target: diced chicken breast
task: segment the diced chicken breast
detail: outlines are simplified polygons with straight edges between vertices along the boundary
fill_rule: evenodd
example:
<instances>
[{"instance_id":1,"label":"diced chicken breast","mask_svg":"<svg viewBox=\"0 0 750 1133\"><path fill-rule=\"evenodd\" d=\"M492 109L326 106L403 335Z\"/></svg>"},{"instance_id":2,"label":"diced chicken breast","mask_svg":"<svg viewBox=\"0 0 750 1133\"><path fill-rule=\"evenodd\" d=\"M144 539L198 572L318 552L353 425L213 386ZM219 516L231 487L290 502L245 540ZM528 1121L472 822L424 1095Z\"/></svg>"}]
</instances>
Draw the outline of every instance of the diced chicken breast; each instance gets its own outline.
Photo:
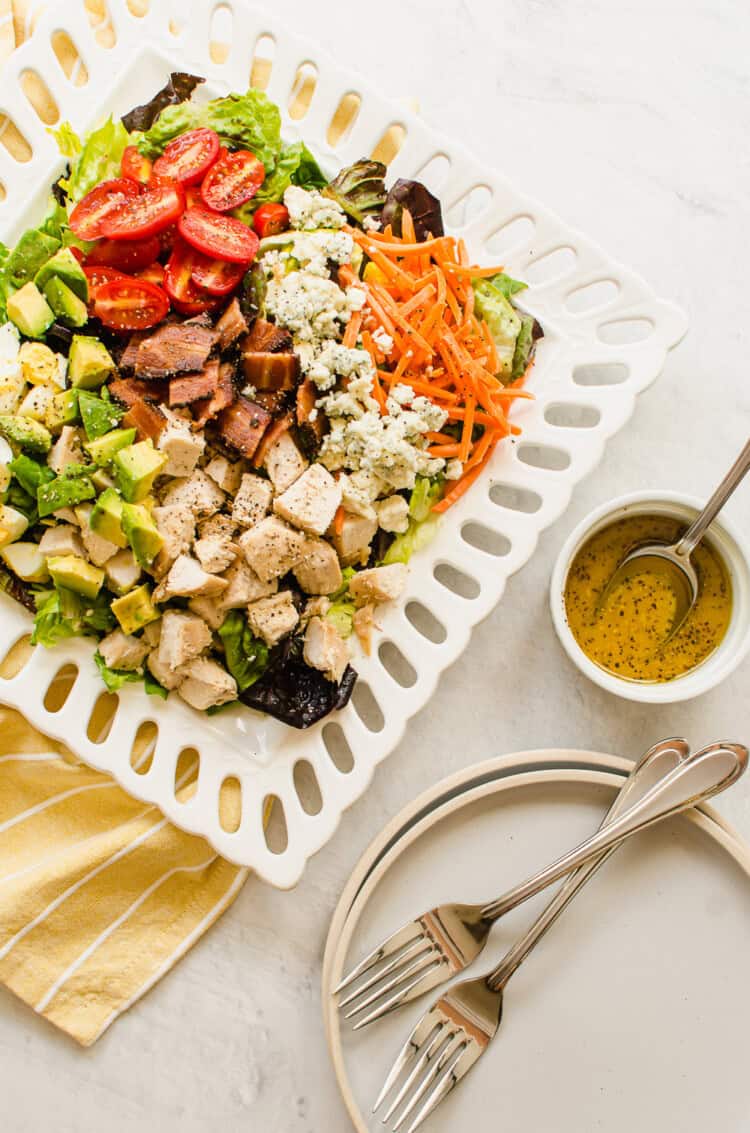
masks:
<instances>
[{"instance_id":1,"label":"diced chicken breast","mask_svg":"<svg viewBox=\"0 0 750 1133\"><path fill-rule=\"evenodd\" d=\"M268 516L259 523L245 532L238 540L248 564L263 581L281 577L296 566L303 556L306 539L304 534L289 526L276 516Z\"/></svg>"},{"instance_id":2,"label":"diced chicken breast","mask_svg":"<svg viewBox=\"0 0 750 1133\"><path fill-rule=\"evenodd\" d=\"M357 572L349 581L349 591L358 605L364 605L370 602L378 603L395 600L400 597L405 588L408 575L408 567L402 563L394 563Z\"/></svg>"},{"instance_id":3,"label":"diced chicken breast","mask_svg":"<svg viewBox=\"0 0 750 1133\"><path fill-rule=\"evenodd\" d=\"M300 625L304 628L312 617L324 617L332 605L327 597L323 596L308 599L300 618Z\"/></svg>"},{"instance_id":4,"label":"diced chicken breast","mask_svg":"<svg viewBox=\"0 0 750 1133\"><path fill-rule=\"evenodd\" d=\"M247 611L249 625L255 635L262 638L268 646L273 646L293 631L300 619L290 591L283 591L271 597L261 599L249 605Z\"/></svg>"},{"instance_id":5,"label":"diced chicken breast","mask_svg":"<svg viewBox=\"0 0 750 1133\"><path fill-rule=\"evenodd\" d=\"M205 440L202 434L192 431L187 421L169 413L169 423L160 435L157 446L167 457L167 463L162 471L164 475L176 477L189 477L195 469L199 459L205 450Z\"/></svg>"},{"instance_id":6,"label":"diced chicken breast","mask_svg":"<svg viewBox=\"0 0 750 1133\"><path fill-rule=\"evenodd\" d=\"M233 677L216 661L206 658L199 658L184 668L185 675L178 688L178 693L189 705L198 710L204 711L212 707L224 704L237 698L237 684Z\"/></svg>"},{"instance_id":7,"label":"diced chicken breast","mask_svg":"<svg viewBox=\"0 0 750 1133\"><path fill-rule=\"evenodd\" d=\"M370 656L372 644L372 634L375 623L374 618L374 607L371 603L357 610L353 616L352 623L354 631L366 656Z\"/></svg>"},{"instance_id":8,"label":"diced chicken breast","mask_svg":"<svg viewBox=\"0 0 750 1133\"><path fill-rule=\"evenodd\" d=\"M80 430L73 426L63 426L59 437L50 450L47 457L48 465L57 476L69 465L77 463L85 463L86 459L81 446L82 440Z\"/></svg>"},{"instance_id":9,"label":"diced chicken breast","mask_svg":"<svg viewBox=\"0 0 750 1133\"><path fill-rule=\"evenodd\" d=\"M221 455L216 455L205 467L205 472L222 490L230 495L235 495L239 489L243 474L243 461L232 461Z\"/></svg>"},{"instance_id":10,"label":"diced chicken breast","mask_svg":"<svg viewBox=\"0 0 750 1133\"><path fill-rule=\"evenodd\" d=\"M141 635L142 640L147 644L150 649L155 649L158 645L160 640L162 624L162 619L160 618L155 621L149 623L144 628Z\"/></svg>"},{"instance_id":11,"label":"diced chicken breast","mask_svg":"<svg viewBox=\"0 0 750 1133\"><path fill-rule=\"evenodd\" d=\"M366 563L369 556L371 542L377 530L377 520L346 513L340 531L333 534L333 543L343 566L347 566L359 563Z\"/></svg>"},{"instance_id":12,"label":"diced chicken breast","mask_svg":"<svg viewBox=\"0 0 750 1133\"><path fill-rule=\"evenodd\" d=\"M141 568L130 549L123 549L118 552L103 565L108 586L117 594L123 594L135 587L141 576Z\"/></svg>"},{"instance_id":13,"label":"diced chicken breast","mask_svg":"<svg viewBox=\"0 0 750 1133\"><path fill-rule=\"evenodd\" d=\"M158 649L159 663L173 670L196 658L210 646L212 639L211 630L204 620L196 614L173 610L166 610L162 619L162 627Z\"/></svg>"},{"instance_id":14,"label":"diced chicken breast","mask_svg":"<svg viewBox=\"0 0 750 1133\"><path fill-rule=\"evenodd\" d=\"M237 556L237 550L230 537L219 535L214 535L198 539L194 545L194 552L204 569L210 573L221 573L228 568Z\"/></svg>"},{"instance_id":15,"label":"diced chicken breast","mask_svg":"<svg viewBox=\"0 0 750 1133\"><path fill-rule=\"evenodd\" d=\"M404 533L408 529L409 521L409 506L407 500L399 495L394 495L375 504L379 526L388 533Z\"/></svg>"},{"instance_id":16,"label":"diced chicken breast","mask_svg":"<svg viewBox=\"0 0 750 1133\"><path fill-rule=\"evenodd\" d=\"M349 653L347 645L330 622L320 617L314 617L309 621L305 635L303 656L306 663L322 672L329 680L338 683L341 679L349 661Z\"/></svg>"},{"instance_id":17,"label":"diced chicken breast","mask_svg":"<svg viewBox=\"0 0 750 1133\"><path fill-rule=\"evenodd\" d=\"M227 581L219 576L210 574L203 569L198 560L186 554L180 554L165 577L153 593L153 602L165 602L174 597L213 596L220 594L227 588Z\"/></svg>"},{"instance_id":18,"label":"diced chicken breast","mask_svg":"<svg viewBox=\"0 0 750 1133\"><path fill-rule=\"evenodd\" d=\"M238 527L231 517L217 512L214 516L202 521L198 525L198 533L200 538L210 537L215 535L233 537L238 532Z\"/></svg>"},{"instance_id":19,"label":"diced chicken breast","mask_svg":"<svg viewBox=\"0 0 750 1133\"><path fill-rule=\"evenodd\" d=\"M305 593L315 595L328 595L339 589L343 581L340 563L335 550L329 543L321 539L308 538L305 543L303 557L294 569L295 578Z\"/></svg>"},{"instance_id":20,"label":"diced chicken breast","mask_svg":"<svg viewBox=\"0 0 750 1133\"><path fill-rule=\"evenodd\" d=\"M342 497L341 488L328 470L320 464L314 464L309 468L284 492L274 500L274 511L293 525L311 534L322 535L332 523Z\"/></svg>"},{"instance_id":21,"label":"diced chicken breast","mask_svg":"<svg viewBox=\"0 0 750 1133\"><path fill-rule=\"evenodd\" d=\"M176 689L183 679L183 674L173 670L168 666L163 663L160 659L158 650L154 649L148 656L146 664L148 669L157 681L165 688L170 691Z\"/></svg>"},{"instance_id":22,"label":"diced chicken breast","mask_svg":"<svg viewBox=\"0 0 750 1133\"><path fill-rule=\"evenodd\" d=\"M264 466L273 485L274 490L277 494L285 491L305 470L308 466L308 462L300 451L290 433L288 431L281 434L277 440L270 447L265 457Z\"/></svg>"},{"instance_id":23,"label":"diced chicken breast","mask_svg":"<svg viewBox=\"0 0 750 1133\"><path fill-rule=\"evenodd\" d=\"M227 609L221 605L219 600L205 597L191 598L187 607L205 621L212 631L219 630L227 615Z\"/></svg>"},{"instance_id":24,"label":"diced chicken breast","mask_svg":"<svg viewBox=\"0 0 750 1133\"><path fill-rule=\"evenodd\" d=\"M158 556L157 573L167 570L179 555L189 550L195 531L195 522L190 510L182 505L172 504L153 507L152 518L164 542Z\"/></svg>"},{"instance_id":25,"label":"diced chicken breast","mask_svg":"<svg viewBox=\"0 0 750 1133\"><path fill-rule=\"evenodd\" d=\"M270 482L257 475L251 474L244 474L241 478L241 482L233 501L232 517L235 522L244 528L253 526L262 520L269 511L273 494L273 490Z\"/></svg>"},{"instance_id":26,"label":"diced chicken breast","mask_svg":"<svg viewBox=\"0 0 750 1133\"><path fill-rule=\"evenodd\" d=\"M205 519L219 511L225 499L225 494L203 470L198 468L189 477L176 479L169 485L162 498L162 504L170 506L180 506L189 511L195 519Z\"/></svg>"},{"instance_id":27,"label":"diced chicken breast","mask_svg":"<svg viewBox=\"0 0 750 1133\"><path fill-rule=\"evenodd\" d=\"M238 558L224 573L224 577L228 584L227 588L222 595L219 603L221 608L225 612L232 609L240 609L257 600L275 593L279 587L276 579L262 580L243 558Z\"/></svg>"},{"instance_id":28,"label":"diced chicken breast","mask_svg":"<svg viewBox=\"0 0 750 1133\"><path fill-rule=\"evenodd\" d=\"M94 565L101 567L119 551L118 546L92 530L90 526L90 516L94 506L90 504L82 504L77 509L77 517L81 526L81 537L89 558Z\"/></svg>"},{"instance_id":29,"label":"diced chicken breast","mask_svg":"<svg viewBox=\"0 0 750 1133\"><path fill-rule=\"evenodd\" d=\"M54 512L53 515L56 520L61 523L68 523L76 526L80 526L78 519L72 507L63 507Z\"/></svg>"},{"instance_id":30,"label":"diced chicken breast","mask_svg":"<svg viewBox=\"0 0 750 1133\"><path fill-rule=\"evenodd\" d=\"M149 651L149 645L139 637L126 634L118 628L99 641L99 652L106 665L112 669L124 671L134 671L140 669Z\"/></svg>"},{"instance_id":31,"label":"diced chicken breast","mask_svg":"<svg viewBox=\"0 0 750 1133\"><path fill-rule=\"evenodd\" d=\"M79 529L67 524L60 524L46 529L39 543L39 550L44 556L72 555L85 559L86 555Z\"/></svg>"}]
</instances>

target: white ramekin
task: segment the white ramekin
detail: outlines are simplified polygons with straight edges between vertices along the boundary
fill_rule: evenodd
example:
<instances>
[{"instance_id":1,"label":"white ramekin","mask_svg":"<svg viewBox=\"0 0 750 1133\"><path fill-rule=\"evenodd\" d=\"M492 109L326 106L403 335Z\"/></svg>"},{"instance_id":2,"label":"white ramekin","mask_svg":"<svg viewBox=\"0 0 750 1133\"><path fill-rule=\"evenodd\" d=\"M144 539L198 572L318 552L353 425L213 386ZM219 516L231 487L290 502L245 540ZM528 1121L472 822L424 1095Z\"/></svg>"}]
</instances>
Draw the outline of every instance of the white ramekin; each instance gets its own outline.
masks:
<instances>
[{"instance_id":1,"label":"white ramekin","mask_svg":"<svg viewBox=\"0 0 750 1133\"><path fill-rule=\"evenodd\" d=\"M671 491L651 490L621 496L594 510L577 525L562 547L552 573L550 595L552 617L558 637L569 657L587 677L607 691L626 699L647 703L671 703L693 698L716 686L739 665L750 647L750 548L735 526L722 514L712 523L708 536L722 556L731 578L733 594L733 606L731 620L725 636L718 648L695 669L683 676L668 682L653 684L622 679L602 669L586 656L572 634L566 616L564 593L569 568L579 548L593 534L612 522L629 515L642 514L667 515L690 522L704 504L696 498Z\"/></svg>"}]
</instances>

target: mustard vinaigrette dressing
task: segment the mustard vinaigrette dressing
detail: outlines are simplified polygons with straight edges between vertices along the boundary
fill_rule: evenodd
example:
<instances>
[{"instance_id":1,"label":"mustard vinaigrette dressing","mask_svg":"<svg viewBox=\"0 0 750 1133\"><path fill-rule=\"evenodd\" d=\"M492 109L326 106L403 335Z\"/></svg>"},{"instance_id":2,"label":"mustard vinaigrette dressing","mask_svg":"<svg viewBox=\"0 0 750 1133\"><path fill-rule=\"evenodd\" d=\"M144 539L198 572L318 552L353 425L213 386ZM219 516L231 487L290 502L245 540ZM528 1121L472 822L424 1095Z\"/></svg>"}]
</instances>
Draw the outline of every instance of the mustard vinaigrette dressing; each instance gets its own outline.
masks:
<instances>
[{"instance_id":1,"label":"mustard vinaigrette dressing","mask_svg":"<svg viewBox=\"0 0 750 1133\"><path fill-rule=\"evenodd\" d=\"M663 683L686 674L706 659L720 644L728 628L732 610L732 584L725 565L715 548L705 539L690 556L700 578L697 603L676 633L669 638L678 599L676 588L679 584L669 564L650 559L643 560L612 589L601 608L597 608L604 590L625 555L637 546L652 541L675 542L686 528L682 521L667 516L635 515L618 520L592 535L576 553L567 575L564 596L567 622L580 648L597 665L616 676L633 681Z\"/></svg>"}]
</instances>

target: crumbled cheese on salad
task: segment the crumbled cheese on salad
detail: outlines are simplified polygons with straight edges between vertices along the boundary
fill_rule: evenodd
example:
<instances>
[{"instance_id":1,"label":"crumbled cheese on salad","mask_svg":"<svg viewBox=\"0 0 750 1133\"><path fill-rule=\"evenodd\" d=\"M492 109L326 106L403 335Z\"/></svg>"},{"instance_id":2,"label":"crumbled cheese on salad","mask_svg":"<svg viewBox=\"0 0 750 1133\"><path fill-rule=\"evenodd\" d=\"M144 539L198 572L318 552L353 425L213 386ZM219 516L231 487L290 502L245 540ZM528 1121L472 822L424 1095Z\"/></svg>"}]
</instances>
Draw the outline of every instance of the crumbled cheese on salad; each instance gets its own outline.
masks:
<instances>
[{"instance_id":1,"label":"crumbled cheese on salad","mask_svg":"<svg viewBox=\"0 0 750 1133\"><path fill-rule=\"evenodd\" d=\"M372 334L373 341L386 356L393 351L394 342L393 338L382 327L378 327Z\"/></svg>"},{"instance_id":2,"label":"crumbled cheese on salad","mask_svg":"<svg viewBox=\"0 0 750 1133\"><path fill-rule=\"evenodd\" d=\"M371 215L369 215L364 218L362 226L365 232L378 231L382 228L381 223L378 217Z\"/></svg>"},{"instance_id":3,"label":"crumbled cheese on salad","mask_svg":"<svg viewBox=\"0 0 750 1133\"><path fill-rule=\"evenodd\" d=\"M297 186L289 186L284 193L284 203L289 212L291 225L296 230L312 230L324 228L342 228L346 219L344 211L337 202L316 190L306 190Z\"/></svg>"}]
</instances>

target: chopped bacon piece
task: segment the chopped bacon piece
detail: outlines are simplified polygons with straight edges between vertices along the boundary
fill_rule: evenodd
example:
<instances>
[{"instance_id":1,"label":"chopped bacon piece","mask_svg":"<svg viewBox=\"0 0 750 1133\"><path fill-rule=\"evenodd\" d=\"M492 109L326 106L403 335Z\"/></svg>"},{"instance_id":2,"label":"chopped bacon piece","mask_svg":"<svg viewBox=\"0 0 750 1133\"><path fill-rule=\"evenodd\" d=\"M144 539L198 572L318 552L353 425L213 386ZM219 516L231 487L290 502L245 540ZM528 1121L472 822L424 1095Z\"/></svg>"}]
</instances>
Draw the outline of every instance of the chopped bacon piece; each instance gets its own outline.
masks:
<instances>
[{"instance_id":1,"label":"chopped bacon piece","mask_svg":"<svg viewBox=\"0 0 750 1133\"><path fill-rule=\"evenodd\" d=\"M293 341L289 332L261 318L257 318L250 331L240 343L240 347L243 352L280 353L286 353L292 351Z\"/></svg>"},{"instance_id":2,"label":"chopped bacon piece","mask_svg":"<svg viewBox=\"0 0 750 1133\"><path fill-rule=\"evenodd\" d=\"M261 467L269 450L278 439L284 433L290 429L293 423L293 417L291 413L288 413L283 417L276 419L273 424L266 432L262 440L255 453L252 463L254 467Z\"/></svg>"},{"instance_id":3,"label":"chopped bacon piece","mask_svg":"<svg viewBox=\"0 0 750 1133\"><path fill-rule=\"evenodd\" d=\"M215 340L213 329L195 322L185 322L163 325L153 334L144 338L138 346L135 372L137 377L147 379L158 379L182 373L194 373L204 369Z\"/></svg>"},{"instance_id":4,"label":"chopped bacon piece","mask_svg":"<svg viewBox=\"0 0 750 1133\"><path fill-rule=\"evenodd\" d=\"M224 350L231 346L239 338L248 331L248 325L243 315L238 301L235 296L216 323L215 328L219 349Z\"/></svg>"},{"instance_id":5,"label":"chopped bacon piece","mask_svg":"<svg viewBox=\"0 0 750 1133\"><path fill-rule=\"evenodd\" d=\"M170 407L186 405L203 399L210 398L214 395L217 389L219 378L219 360L210 360L201 372L171 379L169 383L169 403Z\"/></svg>"},{"instance_id":6,"label":"chopped bacon piece","mask_svg":"<svg viewBox=\"0 0 750 1133\"><path fill-rule=\"evenodd\" d=\"M221 411L217 418L217 423L221 439L248 459L253 457L272 418L262 407L240 396L232 405Z\"/></svg>"},{"instance_id":7,"label":"chopped bacon piece","mask_svg":"<svg viewBox=\"0 0 750 1133\"><path fill-rule=\"evenodd\" d=\"M119 370L123 373L131 373L134 371L137 359L138 348L141 342L148 333L147 331L139 331L132 333L120 357L118 364Z\"/></svg>"},{"instance_id":8,"label":"chopped bacon piece","mask_svg":"<svg viewBox=\"0 0 750 1133\"><path fill-rule=\"evenodd\" d=\"M144 381L134 378L128 379L116 379L108 384L108 390L115 399L126 406L130 407L138 400L154 402L164 402L167 398L167 387L165 382L159 381Z\"/></svg>"},{"instance_id":9,"label":"chopped bacon piece","mask_svg":"<svg viewBox=\"0 0 750 1133\"><path fill-rule=\"evenodd\" d=\"M232 404L236 396L236 392L233 381L234 367L231 363L224 363L220 366L216 392L212 397L201 401L194 402L191 407L194 416L196 429L203 426Z\"/></svg>"},{"instance_id":10,"label":"chopped bacon piece","mask_svg":"<svg viewBox=\"0 0 750 1133\"><path fill-rule=\"evenodd\" d=\"M256 403L260 405L275 417L280 415L282 411L286 408L289 401L289 391L281 390L262 390L256 392L253 399Z\"/></svg>"},{"instance_id":11,"label":"chopped bacon piece","mask_svg":"<svg viewBox=\"0 0 750 1133\"><path fill-rule=\"evenodd\" d=\"M290 389L294 387L299 373L299 359L295 353L248 352L243 351L241 358L242 370L246 381L259 389Z\"/></svg>"},{"instance_id":12,"label":"chopped bacon piece","mask_svg":"<svg viewBox=\"0 0 750 1133\"><path fill-rule=\"evenodd\" d=\"M307 378L297 387L296 402L296 420L307 446L316 449L322 440L326 430L326 418L323 412L316 409L315 403L318 395L317 389L311 379Z\"/></svg>"},{"instance_id":13,"label":"chopped bacon piece","mask_svg":"<svg viewBox=\"0 0 750 1133\"><path fill-rule=\"evenodd\" d=\"M150 439L156 443L167 423L166 419L160 409L142 399L138 399L131 406L121 421L124 428L136 428L138 441Z\"/></svg>"}]
</instances>

